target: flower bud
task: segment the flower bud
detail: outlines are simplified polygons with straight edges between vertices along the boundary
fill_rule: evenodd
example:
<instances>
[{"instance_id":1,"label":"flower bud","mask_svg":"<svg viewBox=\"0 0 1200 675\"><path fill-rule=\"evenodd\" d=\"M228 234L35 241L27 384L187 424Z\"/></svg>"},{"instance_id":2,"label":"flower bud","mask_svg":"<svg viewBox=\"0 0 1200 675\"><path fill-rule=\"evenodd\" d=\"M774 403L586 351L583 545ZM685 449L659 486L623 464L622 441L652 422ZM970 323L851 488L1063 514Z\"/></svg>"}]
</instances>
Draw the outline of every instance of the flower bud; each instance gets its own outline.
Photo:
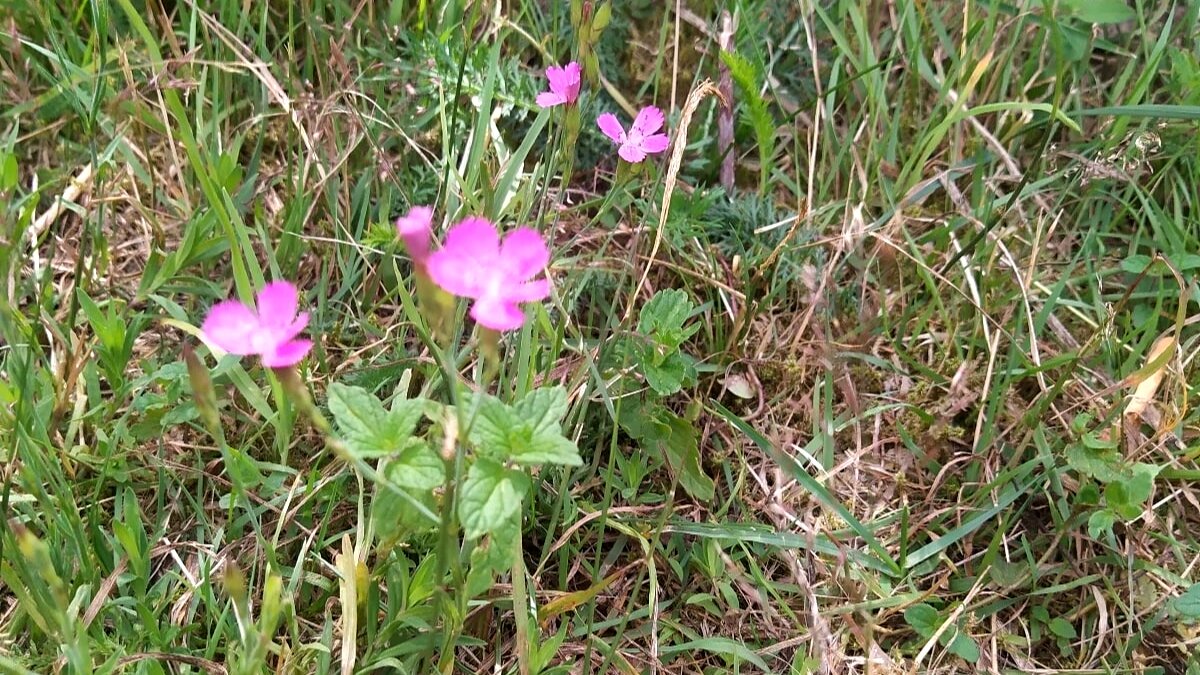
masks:
<instances>
[{"instance_id":1,"label":"flower bud","mask_svg":"<svg viewBox=\"0 0 1200 675\"><path fill-rule=\"evenodd\" d=\"M214 436L220 436L220 421L216 406L216 397L209 373L194 352L190 344L185 343L182 349L195 405L205 425Z\"/></svg>"},{"instance_id":2,"label":"flower bud","mask_svg":"<svg viewBox=\"0 0 1200 675\"><path fill-rule=\"evenodd\" d=\"M591 25L591 29L594 36L598 38L611 21L612 15L612 9L611 2L605 0L596 9Z\"/></svg>"}]
</instances>

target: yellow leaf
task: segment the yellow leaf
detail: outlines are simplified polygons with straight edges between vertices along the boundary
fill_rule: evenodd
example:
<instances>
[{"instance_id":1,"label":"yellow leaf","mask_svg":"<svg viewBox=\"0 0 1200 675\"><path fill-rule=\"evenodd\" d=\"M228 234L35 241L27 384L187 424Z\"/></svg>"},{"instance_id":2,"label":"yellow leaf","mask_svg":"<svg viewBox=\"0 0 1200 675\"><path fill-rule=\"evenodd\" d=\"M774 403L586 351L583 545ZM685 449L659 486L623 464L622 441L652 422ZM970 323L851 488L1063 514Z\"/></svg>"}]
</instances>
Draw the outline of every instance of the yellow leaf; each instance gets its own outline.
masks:
<instances>
[{"instance_id":1,"label":"yellow leaf","mask_svg":"<svg viewBox=\"0 0 1200 675\"><path fill-rule=\"evenodd\" d=\"M545 626L550 620L559 615L574 609L580 605L590 601L615 581L621 573L619 572L609 575L591 587L585 589L560 596L542 606L538 612L539 623Z\"/></svg>"},{"instance_id":2,"label":"yellow leaf","mask_svg":"<svg viewBox=\"0 0 1200 675\"><path fill-rule=\"evenodd\" d=\"M1135 385L1135 389L1124 411L1124 415L1141 417L1154 398L1177 346L1174 330L1160 337L1152 345L1146 357L1146 364L1127 379L1127 383Z\"/></svg>"}]
</instances>

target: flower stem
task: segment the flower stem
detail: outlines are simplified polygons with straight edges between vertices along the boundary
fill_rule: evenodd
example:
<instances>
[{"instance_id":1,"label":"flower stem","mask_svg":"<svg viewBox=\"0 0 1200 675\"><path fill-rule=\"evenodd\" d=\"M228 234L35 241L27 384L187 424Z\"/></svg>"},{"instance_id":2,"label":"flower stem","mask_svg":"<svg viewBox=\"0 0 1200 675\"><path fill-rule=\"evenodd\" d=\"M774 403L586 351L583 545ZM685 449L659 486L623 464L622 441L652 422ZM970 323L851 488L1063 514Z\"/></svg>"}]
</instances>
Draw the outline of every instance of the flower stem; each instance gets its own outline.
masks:
<instances>
[{"instance_id":1,"label":"flower stem","mask_svg":"<svg viewBox=\"0 0 1200 675\"><path fill-rule=\"evenodd\" d=\"M526 587L522 534L519 526L513 541L512 576L512 596L513 608L516 631L515 648L520 675L530 675L529 652L529 636L528 597Z\"/></svg>"}]
</instances>

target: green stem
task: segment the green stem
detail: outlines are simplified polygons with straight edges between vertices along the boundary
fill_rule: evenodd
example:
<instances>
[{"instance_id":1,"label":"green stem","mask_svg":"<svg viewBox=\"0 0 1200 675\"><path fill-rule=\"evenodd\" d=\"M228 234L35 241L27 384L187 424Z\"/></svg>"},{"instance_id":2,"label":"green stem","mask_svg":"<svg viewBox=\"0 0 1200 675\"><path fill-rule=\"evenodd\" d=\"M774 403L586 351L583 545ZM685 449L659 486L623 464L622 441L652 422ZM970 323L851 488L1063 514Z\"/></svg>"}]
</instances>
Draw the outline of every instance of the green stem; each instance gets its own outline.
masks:
<instances>
[{"instance_id":1,"label":"green stem","mask_svg":"<svg viewBox=\"0 0 1200 675\"><path fill-rule=\"evenodd\" d=\"M513 546L512 573L512 594L514 618L516 627L515 647L520 675L530 675L529 652L529 620L527 608L528 599L525 581L525 571L523 553L522 528L518 527Z\"/></svg>"}]
</instances>

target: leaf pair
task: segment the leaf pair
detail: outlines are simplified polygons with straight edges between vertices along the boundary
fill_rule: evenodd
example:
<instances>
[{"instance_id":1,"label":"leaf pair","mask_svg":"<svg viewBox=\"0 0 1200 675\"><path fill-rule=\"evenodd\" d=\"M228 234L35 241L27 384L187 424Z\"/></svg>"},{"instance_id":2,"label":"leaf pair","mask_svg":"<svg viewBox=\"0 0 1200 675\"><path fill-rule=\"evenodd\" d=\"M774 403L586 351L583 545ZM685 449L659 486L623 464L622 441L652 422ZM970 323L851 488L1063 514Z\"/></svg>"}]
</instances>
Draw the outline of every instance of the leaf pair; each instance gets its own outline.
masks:
<instances>
[{"instance_id":1,"label":"leaf pair","mask_svg":"<svg viewBox=\"0 0 1200 675\"><path fill-rule=\"evenodd\" d=\"M562 434L561 420L568 410L566 390L560 386L535 390L510 407L491 395L478 394L477 413L471 423L468 437L478 456L468 471L460 495L459 516L467 536L472 538L498 531L514 517L532 483L524 470L505 466L508 462L523 466L555 465L578 466L583 464L577 446Z\"/></svg>"}]
</instances>

